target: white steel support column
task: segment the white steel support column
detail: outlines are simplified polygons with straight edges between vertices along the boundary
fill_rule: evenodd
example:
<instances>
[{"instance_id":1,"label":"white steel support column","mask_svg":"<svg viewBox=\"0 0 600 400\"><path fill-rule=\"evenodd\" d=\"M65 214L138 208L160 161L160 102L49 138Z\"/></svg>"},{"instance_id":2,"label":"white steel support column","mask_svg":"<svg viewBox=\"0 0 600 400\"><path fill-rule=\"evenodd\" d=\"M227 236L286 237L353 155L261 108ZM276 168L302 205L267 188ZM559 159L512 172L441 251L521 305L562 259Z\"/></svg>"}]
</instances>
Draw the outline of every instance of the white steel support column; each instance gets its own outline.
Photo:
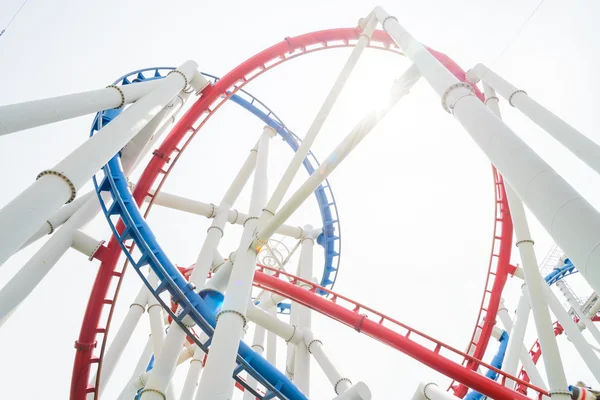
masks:
<instances>
[{"instance_id":1,"label":"white steel support column","mask_svg":"<svg viewBox=\"0 0 600 400\"><path fill-rule=\"evenodd\" d=\"M130 378L123 389L118 398L118 400L130 400L134 398L138 389L142 384L138 384L139 378L144 372L150 359L153 352L152 340L151 336L147 339L147 343Z\"/></svg>"},{"instance_id":2,"label":"white steel support column","mask_svg":"<svg viewBox=\"0 0 600 400\"><path fill-rule=\"evenodd\" d=\"M531 237L526 215L521 199L516 195L510 185L505 181L505 190L515 232L516 245L519 251L524 271L526 286L529 292L529 298L537 331L539 336L540 345L544 354L543 358L552 399L568 400L570 396L563 365L554 333L549 311L543 295L543 290L546 285L540 278L537 261L533 246L534 242ZM526 319L523 327L518 319L512 328L517 337L512 345L511 356L506 367L516 372L517 354L518 345L524 337L526 326ZM499 122L501 117L497 98L493 89L488 86L484 86L485 93L487 98L486 104ZM528 306L521 304L521 314L529 313ZM507 379L505 385L510 387L515 383ZM508 346L511 347L510 337Z\"/></svg>"},{"instance_id":3,"label":"white steel support column","mask_svg":"<svg viewBox=\"0 0 600 400\"><path fill-rule=\"evenodd\" d=\"M255 243L265 242L271 237L278 227L284 223L296 210L319 186L366 136L398 101L407 94L412 87L421 76L415 66L410 66L394 84L391 89L389 101L382 108L369 112L353 129L327 158L275 214L259 231Z\"/></svg>"},{"instance_id":4,"label":"white steel support column","mask_svg":"<svg viewBox=\"0 0 600 400\"><path fill-rule=\"evenodd\" d=\"M469 71L470 78L475 81L481 80L493 88L508 101L510 105L516 108L547 132L556 140L565 147L596 172L600 174L600 146L588 138L554 114L531 98L525 91L518 89L510 83L482 64L477 64L473 69Z\"/></svg>"},{"instance_id":5,"label":"white steel support column","mask_svg":"<svg viewBox=\"0 0 600 400\"><path fill-rule=\"evenodd\" d=\"M506 352L501 369L512 376L516 376L517 372L518 362L524 348L523 343L531 309L529 298L528 290L525 284L521 287L521 296L518 303L514 323L510 322L510 318L505 308L498 311L498 315L505 325L511 325L511 329L506 331L509 332L509 340ZM506 379L505 386L512 388L514 384L514 380ZM508 322L504 323L505 318L508 317Z\"/></svg>"},{"instance_id":6,"label":"white steel support column","mask_svg":"<svg viewBox=\"0 0 600 400\"><path fill-rule=\"evenodd\" d=\"M543 295L548 303L553 313L559 322L563 327L566 334L569 339L573 344L589 370L597 381L600 382L600 360L587 341L578 326L564 309L561 303L549 286L545 285ZM544 352L544 348L542 346L542 352ZM544 282L541 278L540 281ZM545 353L542 354L546 357Z\"/></svg>"},{"instance_id":7,"label":"white steel support column","mask_svg":"<svg viewBox=\"0 0 600 400\"><path fill-rule=\"evenodd\" d=\"M71 247L86 256L87 256L90 261L92 260L96 252L102 245L106 241L96 239L92 237L84 232L80 230L75 230L73 233L73 238L72 242Z\"/></svg>"},{"instance_id":8,"label":"white steel support column","mask_svg":"<svg viewBox=\"0 0 600 400\"><path fill-rule=\"evenodd\" d=\"M547 387L539 371L533 362L526 348L523 343L523 339L519 342L517 336L520 335L512 330L516 330L515 326L502 300L498 311L498 315L506 331L510 332L509 341L509 347L512 340L519 343L519 355L522 364L530 379L532 384L540 388L547 389ZM526 315L523 311L520 312L526 316L518 319L519 324L527 325L526 318L528 321L529 313L531 308L528 296L528 292L526 288L523 288L521 297L519 301L517 310L525 300L526 295L527 307ZM512 374L506 369L504 369L506 362L506 355L505 357L502 370L514 376L516 375L516 367ZM520 314L518 310L516 315Z\"/></svg>"},{"instance_id":9,"label":"white steel support column","mask_svg":"<svg viewBox=\"0 0 600 400\"><path fill-rule=\"evenodd\" d=\"M87 203L77 210L71 218L55 233L50 238L12 278L0 291L0 327L7 320L9 316L19 305L35 288L63 255L72 245L75 232L78 228L90 221L100 210L99 201L95 198L90 198Z\"/></svg>"},{"instance_id":10,"label":"white steel support column","mask_svg":"<svg viewBox=\"0 0 600 400\"><path fill-rule=\"evenodd\" d=\"M310 397L310 355L306 346L303 342L296 345L295 365L294 368L295 382L299 389L308 397ZM302 245L301 249L298 276L303 279L310 280L313 274L313 257L314 239L311 237L306 237L302 239ZM302 330L312 328L311 319L311 309L292 301L292 309L297 315L298 328ZM309 225L304 227L304 232L313 232L313 227ZM300 286L307 285L310 289L310 285L302 284Z\"/></svg>"},{"instance_id":11,"label":"white steel support column","mask_svg":"<svg viewBox=\"0 0 600 400\"><path fill-rule=\"evenodd\" d=\"M459 82L443 65L390 16L379 7L375 9L379 20L383 22L384 28L404 52L418 67L432 87L444 98L444 103L470 135L556 242L569 256L595 291L600 292L600 243L600 214L509 128L481 103L478 98L472 95L472 88Z\"/></svg>"},{"instance_id":12,"label":"white steel support column","mask_svg":"<svg viewBox=\"0 0 600 400\"><path fill-rule=\"evenodd\" d=\"M276 366L277 364L277 338L274 333L269 331L267 334L266 359L271 365ZM270 314L277 318L277 306L269 310Z\"/></svg>"},{"instance_id":13,"label":"white steel support column","mask_svg":"<svg viewBox=\"0 0 600 400\"><path fill-rule=\"evenodd\" d=\"M371 400L372 397L371 392L367 385L363 382L358 382L345 392L340 395L335 397L333 400Z\"/></svg>"},{"instance_id":14,"label":"white steel support column","mask_svg":"<svg viewBox=\"0 0 600 400\"><path fill-rule=\"evenodd\" d=\"M250 217L246 221L239 248L237 250L222 309L218 314L210 352L200 382L196 399L227 399L232 387L232 375L238 347L246 325L246 311L251 292L257 249L250 247L258 221L258 215L265 206L268 193L268 178L267 171L270 139L277 134L273 129L267 126L259 140L258 150L249 213Z\"/></svg>"},{"instance_id":15,"label":"white steel support column","mask_svg":"<svg viewBox=\"0 0 600 400\"><path fill-rule=\"evenodd\" d=\"M102 89L50 98L3 106L0 107L0 135L3 135L39 126L94 113L110 109L122 108L127 104L133 103L157 88L160 84L160 80L154 80L116 87L112 86Z\"/></svg>"},{"instance_id":16,"label":"white steel support column","mask_svg":"<svg viewBox=\"0 0 600 400\"><path fill-rule=\"evenodd\" d=\"M561 280L556 282L557 286L563 294L572 308L579 317L579 321L584 324L584 325L592 335L598 344L600 344L600 332L596 326L586 314L582 312L581 308L577 300L573 296L572 292L567 288L565 283Z\"/></svg>"},{"instance_id":17,"label":"white steel support column","mask_svg":"<svg viewBox=\"0 0 600 400\"><path fill-rule=\"evenodd\" d=\"M223 198L219 206L215 207L216 215L211 226L209 227L190 278L190 282L200 289L204 287L205 281L213 261L215 252L224 233L228 212L232 204L236 201L254 169L256 162L256 147L250 153L242 167ZM162 400L161 395L168 386L177 366L177 350L183 346L186 335L176 322L172 322L166 337L165 343L157 362L149 375L147 384L140 397L145 400Z\"/></svg>"},{"instance_id":18,"label":"white steel support column","mask_svg":"<svg viewBox=\"0 0 600 400\"><path fill-rule=\"evenodd\" d=\"M130 307L121 325L115 335L104 356L100 373L100 383L98 389L98 397L101 397L112 375L113 371L130 339L138 323L145 311L148 300L148 291L146 287L142 286ZM96 377L95 373L90 382L95 383ZM90 400L94 398L93 392L91 396L87 396Z\"/></svg>"},{"instance_id":19,"label":"white steel support column","mask_svg":"<svg viewBox=\"0 0 600 400\"><path fill-rule=\"evenodd\" d=\"M412 396L411 400L454 400L458 399L458 398L441 389L434 383L421 383L418 388L414 395Z\"/></svg>"},{"instance_id":20,"label":"white steel support column","mask_svg":"<svg viewBox=\"0 0 600 400\"><path fill-rule=\"evenodd\" d=\"M186 198L161 191L154 196L154 205L165 207L202 216L209 218L214 215L214 205ZM277 229L275 233L298 239L303 236L304 233L301 227L298 227L284 224ZM231 209L227 211L227 223L238 225L243 225L244 221L248 218L248 215L235 209Z\"/></svg>"},{"instance_id":21,"label":"white steel support column","mask_svg":"<svg viewBox=\"0 0 600 400\"><path fill-rule=\"evenodd\" d=\"M344 377L333 364L324 351L322 343L320 340L314 338L314 334L309 330L304 331L304 341L310 354L312 354L315 359L326 376L333 386L336 395L340 395L350 389L352 383L349 378Z\"/></svg>"},{"instance_id":22,"label":"white steel support column","mask_svg":"<svg viewBox=\"0 0 600 400\"><path fill-rule=\"evenodd\" d=\"M183 64L178 71L161 80L160 84L149 94L141 98L129 107L120 115L90 138L68 156L51 169L40 172L37 180L18 196L0 210L0 242L4 243L0 249L0 265L18 250L61 205L75 199L77 191L107 162L116 154L168 103L185 87L194 75L197 65L191 61Z\"/></svg>"},{"instance_id":23,"label":"white steel support column","mask_svg":"<svg viewBox=\"0 0 600 400\"><path fill-rule=\"evenodd\" d=\"M38 230L20 249L21 250L42 237L53 233L72 216L79 209L91 199L91 198L96 197L96 192L91 191L79 197L72 202L63 206L42 225Z\"/></svg>"},{"instance_id":24,"label":"white steel support column","mask_svg":"<svg viewBox=\"0 0 600 400\"><path fill-rule=\"evenodd\" d=\"M260 325L256 325L253 339L251 349L259 355L262 355L264 351L264 344L266 329ZM247 383L251 388L256 389L258 383L255 378L248 374L247 379ZM244 391L243 400L255 400L255 396L248 391Z\"/></svg>"},{"instance_id":25,"label":"white steel support column","mask_svg":"<svg viewBox=\"0 0 600 400\"><path fill-rule=\"evenodd\" d=\"M287 191L308 153L341 92L364 50L369 43L372 34L377 24L374 15L370 14L364 24L364 28L360 36L350 55L318 112L301 143L268 202L260 217L259 231L261 231L263 226L270 220L279 207Z\"/></svg>"}]
</instances>

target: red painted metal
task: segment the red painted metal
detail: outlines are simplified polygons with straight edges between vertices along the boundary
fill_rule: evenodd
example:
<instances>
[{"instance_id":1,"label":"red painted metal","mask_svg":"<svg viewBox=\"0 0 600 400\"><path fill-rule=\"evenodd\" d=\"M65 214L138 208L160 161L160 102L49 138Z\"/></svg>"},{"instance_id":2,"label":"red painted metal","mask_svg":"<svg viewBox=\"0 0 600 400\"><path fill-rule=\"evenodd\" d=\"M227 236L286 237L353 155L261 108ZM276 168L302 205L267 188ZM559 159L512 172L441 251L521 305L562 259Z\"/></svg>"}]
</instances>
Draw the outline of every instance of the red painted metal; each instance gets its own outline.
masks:
<instances>
[{"instance_id":1,"label":"red painted metal","mask_svg":"<svg viewBox=\"0 0 600 400\"><path fill-rule=\"evenodd\" d=\"M179 121L157 150L153 151L153 156L143 173L133 193L138 207L142 206L146 197L152 198L145 212L146 216L155 198L150 193L160 176L155 192L159 191L179 158L197 132L227 99L246 84L270 69L284 62L299 56L321 50L354 46L361 32L359 28L342 28L315 32L285 39L281 42L248 59L230 72L212 86L206 87L201 97ZM115 239L112 237L107 247L101 253L102 262L92 290L80 332L75 360L71 385L71 400L84 400L87 393L96 393L100 375L100 367L95 386L88 387L87 383L91 366L94 362L100 364L103 356L113 311L117 300L121 279L127 264L119 271L115 271L121 251ZM402 54L384 31L374 31L369 47ZM464 71L449 58L441 53L429 50L461 80L465 80ZM108 303L104 301L113 278L117 280L117 289ZM93 352L98 334L102 334L102 343L100 355L94 358ZM101 327L100 318L104 306L110 306L109 317ZM482 334L478 348L484 351L489 339ZM482 98L479 90L474 86L477 95ZM120 221L116 228L123 229ZM487 335L488 329L482 330ZM165 171L165 164L169 165Z\"/></svg>"},{"instance_id":2,"label":"red painted metal","mask_svg":"<svg viewBox=\"0 0 600 400\"><path fill-rule=\"evenodd\" d=\"M473 359L482 360L496 322L496 317L501 297L508 275L514 273L515 268L510 264L511 250L513 235L513 228L506 196L503 178L493 166L495 197L495 208L494 231L492 243L492 248L484 290L476 325L467 349L469 354L474 346ZM466 395L468 388L453 381L448 389L453 391L455 396L462 398ZM466 358L462 362L469 370L477 370L477 363Z\"/></svg>"},{"instance_id":3,"label":"red painted metal","mask_svg":"<svg viewBox=\"0 0 600 400\"><path fill-rule=\"evenodd\" d=\"M254 285L260 288L283 296L308 307L396 349L439 372L495 400L514 399L527 399L529 398L504 386L505 379L512 379L537 393L537 398L541 399L543 395L549 396L547 392L489 365L381 313L348 298L308 281L276 269L259 265L254 277ZM500 383L487 378L449 358L450 356L463 358L474 364L476 368L481 367L493 370L501 376ZM327 293L327 297L319 296L314 292L319 289ZM299 287L300 282L312 287L310 291ZM428 346L420 344L427 341Z\"/></svg>"},{"instance_id":4,"label":"red painted metal","mask_svg":"<svg viewBox=\"0 0 600 400\"><path fill-rule=\"evenodd\" d=\"M542 351L538 338L534 343L529 351L529 354L534 364L536 364L541 356ZM564 329L557 320L553 325L553 329L555 336L557 336L563 333ZM522 367L519 373L519 379L525 382L530 382L530 379L523 367ZM520 393L527 394L527 386L517 383L516 390Z\"/></svg>"}]
</instances>

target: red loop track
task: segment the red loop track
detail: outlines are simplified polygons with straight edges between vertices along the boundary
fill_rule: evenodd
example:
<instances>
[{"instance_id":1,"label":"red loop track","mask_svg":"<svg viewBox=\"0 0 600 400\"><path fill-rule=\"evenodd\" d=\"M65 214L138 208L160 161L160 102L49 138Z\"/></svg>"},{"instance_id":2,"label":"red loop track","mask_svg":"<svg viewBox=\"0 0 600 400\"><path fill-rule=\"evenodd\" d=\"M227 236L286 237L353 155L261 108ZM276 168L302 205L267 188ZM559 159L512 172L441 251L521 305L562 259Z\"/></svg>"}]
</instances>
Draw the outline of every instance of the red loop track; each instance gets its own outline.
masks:
<instances>
[{"instance_id":1,"label":"red loop track","mask_svg":"<svg viewBox=\"0 0 600 400\"><path fill-rule=\"evenodd\" d=\"M308 307L394 348L439 372L491 398L498 399L527 399L529 398L504 386L505 379L513 379L519 384L536 392L539 400L544 395L548 396L547 392L520 379L511 376L491 366L379 312L341 295L290 274L268 267L258 265L254 278L255 286L283 296ZM501 377L500 382L494 381L454 361L449 357L466 359L477 368L482 367L493 370ZM318 289L330 295L324 298L314 293ZM310 291L300 288L300 283L313 287ZM420 344L427 341L427 345ZM270 274L264 273L265 269Z\"/></svg>"},{"instance_id":2,"label":"red loop track","mask_svg":"<svg viewBox=\"0 0 600 400\"><path fill-rule=\"evenodd\" d=\"M149 193L153 188L157 193L180 156L197 132L223 103L234 93L249 82L266 71L286 61L305 54L327 49L353 46L358 39L361 32L358 28L341 28L310 33L286 39L245 61L213 85L206 88L200 97L179 121L158 149L154 151L153 156L143 173L133 193L138 207L142 207L146 197L153 197ZM71 400L84 400L87 393L96 393L100 375L98 372L95 386L88 386L89 375L92 364L101 364L114 307L117 299L122 277L126 267L116 270L121 250L114 236L96 257L102 261L91 292L78 339L75 346L76 350L71 387ZM512 239L512 229L508 229L511 223L507 210L497 200L505 198L502 177L494 170L496 193L496 225L500 222L502 226L501 231L495 230L494 247L491 258L488 280L494 275L492 290L488 290L487 283L479 319L483 324L477 323L481 333L474 355L481 359L489 340L499 302L501 290L506 279ZM472 371L483 363L458 351L462 355L467 368L452 364L453 375L447 375L468 385L479 375ZM375 31L369 47L400 53L388 35L382 31ZM444 54L430 50L460 81L465 81L465 72ZM101 335L101 349L99 355L93 356L99 335ZM463 380L461 374L454 374L456 366L461 368L469 379ZM102 322L101 317L105 307L109 307L108 317ZM117 281L116 288L112 293L108 292L113 280ZM454 389L466 392L466 386L458 385ZM431 360L444 361L434 358L420 361L428 365ZM119 221L116 228L120 233L124 225ZM492 267L494 259L498 259L496 269ZM474 86L478 96L482 98L480 91ZM153 203L151 198L146 214ZM499 249L495 248L495 243L500 243Z\"/></svg>"}]
</instances>

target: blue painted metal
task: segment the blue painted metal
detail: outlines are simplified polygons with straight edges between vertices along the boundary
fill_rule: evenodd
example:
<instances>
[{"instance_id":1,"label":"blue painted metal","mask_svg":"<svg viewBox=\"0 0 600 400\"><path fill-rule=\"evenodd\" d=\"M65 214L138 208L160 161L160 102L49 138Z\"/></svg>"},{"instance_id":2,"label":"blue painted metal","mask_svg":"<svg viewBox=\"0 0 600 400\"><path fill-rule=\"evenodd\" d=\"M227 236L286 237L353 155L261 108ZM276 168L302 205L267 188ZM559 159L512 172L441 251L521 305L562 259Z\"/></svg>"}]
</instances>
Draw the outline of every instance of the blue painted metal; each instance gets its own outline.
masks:
<instances>
[{"instance_id":1,"label":"blue painted metal","mask_svg":"<svg viewBox=\"0 0 600 400\"><path fill-rule=\"evenodd\" d=\"M147 366L146 371L147 372L151 370L153 368L155 359L154 354L153 354Z\"/></svg>"},{"instance_id":2,"label":"blue painted metal","mask_svg":"<svg viewBox=\"0 0 600 400\"><path fill-rule=\"evenodd\" d=\"M216 314L180 273L163 252L137 206L129 189L128 184L120 165L120 155L116 154L93 179L102 210L123 251L142 280L152 294L170 316L199 347L208 353L210 342L216 323ZM237 365L233 378L241 385L259 399L274 399L307 400L306 396L283 374L259 355L253 351L244 343L240 342L236 361ZM186 318L191 318L210 338L204 343L198 339L182 321ZM239 374L245 371L267 389L264 396L246 384ZM112 119L117 113L106 112L97 115L93 125L91 135ZM177 316L159 295L167 290L172 300L179 305L181 311ZM156 288L151 285L142 270L146 266L150 267L160 282ZM122 233L116 231L116 223L120 218L123 222L125 227ZM135 257L131 250L130 244L135 244L141 254ZM129 75L120 80L121 84L130 84ZM152 69L159 76L159 69Z\"/></svg>"},{"instance_id":3,"label":"blue painted metal","mask_svg":"<svg viewBox=\"0 0 600 400\"><path fill-rule=\"evenodd\" d=\"M500 345L497 354L493 358L490 365L498 369L501 369L509 340L509 336L506 331L503 331L502 335L500 336L499 341ZM482 394L475 391L471 391L465 398L465 400L480 400L486 397ZM486 377L495 381L498 378L498 374L492 370L487 370Z\"/></svg>"},{"instance_id":4,"label":"blue painted metal","mask_svg":"<svg viewBox=\"0 0 600 400\"><path fill-rule=\"evenodd\" d=\"M578 271L570 260L570 259L566 258L563 265L560 267L555 269L544 278L548 285L551 285L566 277L570 275L578 272Z\"/></svg>"},{"instance_id":5,"label":"blue painted metal","mask_svg":"<svg viewBox=\"0 0 600 400\"><path fill-rule=\"evenodd\" d=\"M325 180L314 192L317 200L323 226L323 232L317 239L317 243L323 247L325 263L320 285L332 289L335 283L340 264L341 246L341 228L336 201L329 181ZM264 122L275 129L282 138L295 152L301 143L301 139L289 129L276 114L263 103L245 90L241 89L230 97L231 101L245 108ZM121 77L112 84L116 85L124 85L132 83L163 78L174 67L157 67L137 70ZM310 176L320 165L313 153L311 151L302 163ZM106 116L114 118L121 110L108 110L101 113L103 118ZM212 74L201 73L206 77L216 82L220 79ZM280 312L289 312L289 307L279 307ZM322 295L327 294L319 290L318 293Z\"/></svg>"}]
</instances>

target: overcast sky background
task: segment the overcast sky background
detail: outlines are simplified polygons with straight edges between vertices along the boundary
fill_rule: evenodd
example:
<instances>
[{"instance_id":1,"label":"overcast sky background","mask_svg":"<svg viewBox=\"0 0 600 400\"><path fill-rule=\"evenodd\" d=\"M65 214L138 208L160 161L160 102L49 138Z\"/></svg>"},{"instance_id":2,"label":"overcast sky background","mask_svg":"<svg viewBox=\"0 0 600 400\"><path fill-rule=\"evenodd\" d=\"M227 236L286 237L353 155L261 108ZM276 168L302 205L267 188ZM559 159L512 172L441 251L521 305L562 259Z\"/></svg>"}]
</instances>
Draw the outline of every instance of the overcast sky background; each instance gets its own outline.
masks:
<instances>
[{"instance_id":1,"label":"overcast sky background","mask_svg":"<svg viewBox=\"0 0 600 400\"><path fill-rule=\"evenodd\" d=\"M596 26L600 3L591 0L545 1L506 52L501 52L536 6L539 0L382 1L218 2L175 1L29 1L0 40L0 105L105 87L123 74L143 67L176 66L188 59L197 61L202 71L221 76L252 55L288 36L329 28L352 26L379 3L420 41L453 57L465 70L482 61L592 139L600 143L596 72L600 50ZM414 89L330 177L339 209L343 233L342 265L335 290L463 350L467 346L476 320L488 264L494 214L492 173L487 159L449 114L443 111L438 97L423 80ZM76 336L99 263L72 251L61 260L0 331L0 374L5 398L68 398ZM234 104L226 104L188 147L163 190L217 204L262 130L262 123ZM314 332L345 376L368 383L375 399L407 399L421 381L433 381L445 388L450 380L402 354L317 314L313 316ZM275 111L292 131L303 137L350 51L346 49L309 54L272 70L245 87ZM87 138L92 115L0 137L0 207L31 184L39 172L53 166ZM401 56L374 51L366 52L313 147L315 155L322 160L410 63ZM599 177L504 101L500 102L506 122L597 208L600 204ZM171 260L183 266L194 263L209 221L156 207L148 220ZM115 398L132 372L149 329L144 316L104 398ZM565 336L558 338L570 384L580 380L597 385ZM272 145L270 188L274 188L293 152L277 138ZM127 274L112 328L118 327L139 287L137 276ZM42 244L43 240L16 255L0 269L0 286L4 285ZM333 399L332 387L313 361L311 399ZM313 197L290 220L290 225L321 224ZM553 242L532 216L530 220L539 260L547 253ZM0 27L4 27L21 4L21 0L1 0ZM241 229L229 226L219 251L227 255L236 247ZM521 281L509 279L504 295L510 311L516 308ZM98 217L84 230L97 238L109 239L109 231L102 217ZM581 298L590 295L590 290L578 276L569 279ZM235 208L247 211L250 190L245 190ZM524 343L528 348L537 337L531 328ZM498 347L493 341L484 360L489 362ZM322 273L322 254L316 255L316 275ZM281 345L278 352L282 368L286 349ZM175 380L179 394L183 367ZM302 171L295 183L296 188L307 175Z\"/></svg>"}]
</instances>

